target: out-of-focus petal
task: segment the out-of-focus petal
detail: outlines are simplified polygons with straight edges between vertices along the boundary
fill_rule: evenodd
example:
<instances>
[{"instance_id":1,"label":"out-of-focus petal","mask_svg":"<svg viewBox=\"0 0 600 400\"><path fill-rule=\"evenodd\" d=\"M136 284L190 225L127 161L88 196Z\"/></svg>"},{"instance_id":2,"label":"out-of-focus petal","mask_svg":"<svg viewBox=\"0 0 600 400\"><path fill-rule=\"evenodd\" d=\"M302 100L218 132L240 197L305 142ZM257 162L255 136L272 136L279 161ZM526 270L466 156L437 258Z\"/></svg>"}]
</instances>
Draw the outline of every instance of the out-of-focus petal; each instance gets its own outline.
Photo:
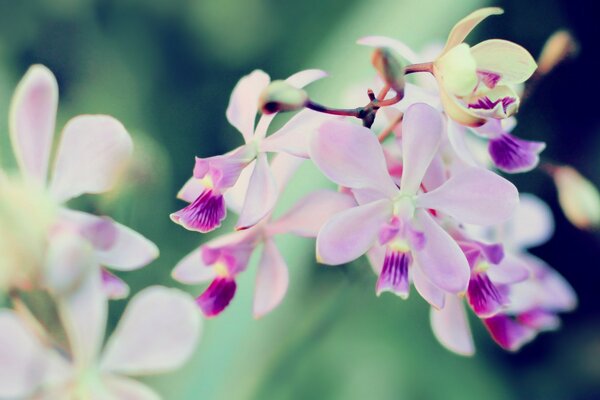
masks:
<instances>
[{"instance_id":1,"label":"out-of-focus petal","mask_svg":"<svg viewBox=\"0 0 600 400\"><path fill-rule=\"evenodd\" d=\"M509 234L507 238L511 244L519 249L523 249L538 246L548 241L554 232L554 220L552 212L549 206L539 198L530 193L521 193L519 205L516 210L514 216L508 223Z\"/></svg>"},{"instance_id":2,"label":"out-of-focus petal","mask_svg":"<svg viewBox=\"0 0 600 400\"><path fill-rule=\"evenodd\" d=\"M488 148L489 153L494 163L500 170L511 173L528 172L537 167L539 160L539 153L544 150L546 146L544 142L524 140L510 134L506 133L496 138L490 139Z\"/></svg>"},{"instance_id":3,"label":"out-of-focus petal","mask_svg":"<svg viewBox=\"0 0 600 400\"><path fill-rule=\"evenodd\" d=\"M417 263L413 261L413 265L411 268L413 282L416 290L431 306L437 309L442 309L445 304L445 293L430 282Z\"/></svg>"},{"instance_id":4,"label":"out-of-focus petal","mask_svg":"<svg viewBox=\"0 0 600 400\"><path fill-rule=\"evenodd\" d=\"M336 121L328 121L321 126L317 134L313 136L310 145L310 154L311 158L323 173L330 179L340 185L352 188L371 188L376 189L383 195L391 198L399 191L388 173L383 151L376 137L369 129L346 122Z\"/></svg>"},{"instance_id":5,"label":"out-of-focus petal","mask_svg":"<svg viewBox=\"0 0 600 400\"><path fill-rule=\"evenodd\" d=\"M467 288L470 276L470 268L466 259L460 248L448 233L441 228L425 210L418 209L416 217L419 224L418 228L422 231L425 236L425 243L422 249L414 252L416 262L421 267L423 272L432 284L441 289L451 293L463 293Z\"/></svg>"},{"instance_id":6,"label":"out-of-focus petal","mask_svg":"<svg viewBox=\"0 0 600 400\"><path fill-rule=\"evenodd\" d=\"M255 318L259 318L265 315L274 309L282 300L287 291L289 280L289 275L286 263L273 240L265 240L264 249L258 265L254 297L253 313Z\"/></svg>"},{"instance_id":7,"label":"out-of-focus petal","mask_svg":"<svg viewBox=\"0 0 600 400\"><path fill-rule=\"evenodd\" d=\"M530 277L531 273L526 264L522 259L511 254L506 254L499 264L491 267L487 272L488 275L495 284L512 284L523 281Z\"/></svg>"},{"instance_id":8,"label":"out-of-focus petal","mask_svg":"<svg viewBox=\"0 0 600 400\"><path fill-rule=\"evenodd\" d=\"M392 215L392 205L389 200L383 199L368 204L352 208L341 212L332 217L321 229L317 237L317 259L321 262L332 265L337 265L352 261L365 253L376 242L377 236L383 224L389 221Z\"/></svg>"},{"instance_id":9,"label":"out-of-focus petal","mask_svg":"<svg viewBox=\"0 0 600 400\"><path fill-rule=\"evenodd\" d=\"M290 232L296 235L308 237L316 237L323 224L330 218L337 213L350 208L356 205L354 198L349 194L327 190L319 190L309 194L297 202L292 209L276 221L270 224L268 228L271 234Z\"/></svg>"},{"instance_id":10,"label":"out-of-focus petal","mask_svg":"<svg viewBox=\"0 0 600 400\"><path fill-rule=\"evenodd\" d=\"M535 330L523 325L509 317L505 315L496 315L496 316L489 318L483 320L484 325L488 330L494 341L503 348L510 351L517 351L525 344L532 340L537 335Z\"/></svg>"},{"instance_id":11,"label":"out-of-focus petal","mask_svg":"<svg viewBox=\"0 0 600 400\"><path fill-rule=\"evenodd\" d=\"M253 135L256 115L258 111L258 103L261 92L266 88L270 81L269 76L264 72L260 70L256 70L248 75L243 77L236 85L231 95L230 101L226 112L227 120L237 129L241 132L246 142L250 141Z\"/></svg>"},{"instance_id":12,"label":"out-of-focus petal","mask_svg":"<svg viewBox=\"0 0 600 400\"><path fill-rule=\"evenodd\" d=\"M60 201L65 201L85 193L99 193L109 190L116 182L119 176L123 171L131 155L133 148L132 140L128 133L120 122L110 116L96 115L83 115L71 119L64 128L56 157L50 189L56 199Z\"/></svg>"},{"instance_id":13,"label":"out-of-focus petal","mask_svg":"<svg viewBox=\"0 0 600 400\"><path fill-rule=\"evenodd\" d=\"M432 191L417 196L417 206L441 211L455 218L460 222L484 225L493 225L505 221L511 217L519 201L518 192L515 186L507 180L487 170L480 168L469 168L453 176L443 185Z\"/></svg>"},{"instance_id":14,"label":"out-of-focus petal","mask_svg":"<svg viewBox=\"0 0 600 400\"><path fill-rule=\"evenodd\" d=\"M105 292L109 299L113 300L117 300L127 298L129 294L130 290L128 285L121 279L115 275L103 268L101 272L103 285Z\"/></svg>"},{"instance_id":15,"label":"out-of-focus petal","mask_svg":"<svg viewBox=\"0 0 600 400\"><path fill-rule=\"evenodd\" d=\"M140 268L146 265L158 257L159 253L158 247L152 242L137 232L123 225L104 217L100 217L90 214L73 210L61 209L61 217L78 224L84 231L88 239L94 244L100 241L95 235L103 235L103 231L95 232L87 227L101 226L100 222L106 221L111 225L114 236L111 240L109 246L95 246L95 250L100 264L111 267L113 269L126 271Z\"/></svg>"},{"instance_id":16,"label":"out-of-focus petal","mask_svg":"<svg viewBox=\"0 0 600 400\"><path fill-rule=\"evenodd\" d=\"M302 88L315 81L327 77L327 72L317 69L309 69L300 71L288 77L285 82L297 88Z\"/></svg>"},{"instance_id":17,"label":"out-of-focus petal","mask_svg":"<svg viewBox=\"0 0 600 400\"><path fill-rule=\"evenodd\" d=\"M193 353L201 331L201 322L193 299L186 293L176 289L155 286L145 289L134 297L130 302L114 333L109 339L101 361L101 369L106 372L120 373L131 375L139 375L163 372L175 369L182 365Z\"/></svg>"},{"instance_id":18,"label":"out-of-focus petal","mask_svg":"<svg viewBox=\"0 0 600 400\"><path fill-rule=\"evenodd\" d=\"M448 124L447 133L449 142L452 148L461 161L465 162L468 165L474 167L479 165L478 161L476 160L469 147L466 138L467 132L465 127L459 124L452 120L449 120Z\"/></svg>"},{"instance_id":19,"label":"out-of-focus petal","mask_svg":"<svg viewBox=\"0 0 600 400\"><path fill-rule=\"evenodd\" d=\"M13 96L10 109L9 120L10 136L16 160L24 174L28 175L42 183L46 180L48 166L55 126L55 121L58 102L58 86L55 78L51 71L42 65L33 65L27 72L17 87Z\"/></svg>"},{"instance_id":20,"label":"out-of-focus petal","mask_svg":"<svg viewBox=\"0 0 600 400\"><path fill-rule=\"evenodd\" d=\"M491 39L479 43L471 48L471 53L477 63L478 70L488 71L500 74L500 79L496 84L517 84L525 82L534 72L537 67L535 60L528 51L521 46L509 41L497 39Z\"/></svg>"},{"instance_id":21,"label":"out-of-focus petal","mask_svg":"<svg viewBox=\"0 0 600 400\"><path fill-rule=\"evenodd\" d=\"M383 36L367 36L357 40L357 44L378 48L389 48L395 51L403 58L407 61L412 64L421 62L421 58L408 46L401 41Z\"/></svg>"},{"instance_id":22,"label":"out-of-focus petal","mask_svg":"<svg viewBox=\"0 0 600 400\"><path fill-rule=\"evenodd\" d=\"M106 374L108 375L103 376L102 380L106 390L111 399L136 400L160 400L161 398L159 395L147 386L137 381L119 376ZM92 400L106 400L104 399L97 399L93 398Z\"/></svg>"},{"instance_id":23,"label":"out-of-focus petal","mask_svg":"<svg viewBox=\"0 0 600 400\"><path fill-rule=\"evenodd\" d=\"M249 186L250 180L256 166L256 160L254 160L241 172L235 184L224 193L224 196L227 207L234 212L239 215L241 212Z\"/></svg>"},{"instance_id":24,"label":"out-of-focus petal","mask_svg":"<svg viewBox=\"0 0 600 400\"><path fill-rule=\"evenodd\" d=\"M430 106L423 103L418 103L409 107L405 114L402 127L402 145L403 171L401 181L401 190L405 193L415 194L419 188L422 180L439 147L444 130L444 122L440 113Z\"/></svg>"},{"instance_id":25,"label":"out-of-focus petal","mask_svg":"<svg viewBox=\"0 0 600 400\"><path fill-rule=\"evenodd\" d=\"M487 318L497 314L499 312L507 305L508 301L505 293L496 286L485 273L474 273L470 281L467 292L467 299L475 314L481 318Z\"/></svg>"},{"instance_id":26,"label":"out-of-focus petal","mask_svg":"<svg viewBox=\"0 0 600 400\"><path fill-rule=\"evenodd\" d=\"M298 157L308 158L309 146L310 140L318 128L326 121L333 118L329 115L317 112L306 108L298 113L278 131L269 136L261 142L261 150L268 152L285 152Z\"/></svg>"},{"instance_id":27,"label":"out-of-focus petal","mask_svg":"<svg viewBox=\"0 0 600 400\"><path fill-rule=\"evenodd\" d=\"M567 166L556 167L556 169L553 174L559 197L559 203L563 212L569 221L580 229L588 229L595 228L600 226L600 193L594 184L583 176L574 168Z\"/></svg>"},{"instance_id":28,"label":"out-of-focus petal","mask_svg":"<svg viewBox=\"0 0 600 400\"><path fill-rule=\"evenodd\" d=\"M209 281L215 278L216 274L213 268L204 264L202 257L202 247L199 247L187 255L177 263L172 272L171 275L174 279L182 283L189 284L196 284Z\"/></svg>"},{"instance_id":29,"label":"out-of-focus petal","mask_svg":"<svg viewBox=\"0 0 600 400\"><path fill-rule=\"evenodd\" d=\"M451 295L447 295L444 308L439 310L432 308L430 314L431 325L435 336L440 343L448 349L458 354L466 356L470 356L475 353L475 349L471 332L463 304L461 299L456 296Z\"/></svg>"},{"instance_id":30,"label":"out-of-focus petal","mask_svg":"<svg viewBox=\"0 0 600 400\"><path fill-rule=\"evenodd\" d=\"M217 276L203 293L196 298L196 304L199 306L206 317L214 317L220 314L229 305L235 294L237 287L235 280L230 277L223 277Z\"/></svg>"},{"instance_id":31,"label":"out-of-focus petal","mask_svg":"<svg viewBox=\"0 0 600 400\"><path fill-rule=\"evenodd\" d=\"M459 21L452 29L447 40L442 54L464 41L468 34L483 20L492 15L499 15L503 13L503 9L496 7L488 7L479 9L473 12Z\"/></svg>"},{"instance_id":32,"label":"out-of-focus petal","mask_svg":"<svg viewBox=\"0 0 600 400\"><path fill-rule=\"evenodd\" d=\"M81 284L76 290L64 295L57 296L57 303L60 317L68 338L73 355L73 364L78 368L87 368L96 362L100 347L104 338L107 314L107 297L102 282L100 268L96 267L90 270Z\"/></svg>"},{"instance_id":33,"label":"out-of-focus petal","mask_svg":"<svg viewBox=\"0 0 600 400\"><path fill-rule=\"evenodd\" d=\"M45 350L39 341L17 314L7 309L1 309L0 314L0 397L14 399L27 397L35 391L42 380L46 369Z\"/></svg>"},{"instance_id":34,"label":"out-of-focus petal","mask_svg":"<svg viewBox=\"0 0 600 400\"><path fill-rule=\"evenodd\" d=\"M256 224L269 213L273 210L278 197L278 188L269 165L266 154L260 154L257 159L256 166L250 178L248 189L245 199L236 227L237 230L246 229Z\"/></svg>"}]
</instances>

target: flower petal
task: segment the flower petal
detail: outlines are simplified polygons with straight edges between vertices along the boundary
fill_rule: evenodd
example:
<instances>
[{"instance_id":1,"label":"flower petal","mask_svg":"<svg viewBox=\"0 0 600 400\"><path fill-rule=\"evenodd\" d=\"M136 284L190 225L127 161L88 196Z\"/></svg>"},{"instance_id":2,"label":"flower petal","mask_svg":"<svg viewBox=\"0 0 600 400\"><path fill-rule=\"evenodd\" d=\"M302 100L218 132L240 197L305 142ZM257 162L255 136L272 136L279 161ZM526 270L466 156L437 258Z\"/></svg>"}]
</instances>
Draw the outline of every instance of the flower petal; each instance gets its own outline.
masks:
<instances>
[{"instance_id":1,"label":"flower petal","mask_svg":"<svg viewBox=\"0 0 600 400\"><path fill-rule=\"evenodd\" d=\"M453 94L449 93L443 82L438 79L441 102L446 113L450 118L462 125L473 127L478 127L483 125L486 123L486 119L471 111L466 107L461 104Z\"/></svg>"},{"instance_id":2,"label":"flower petal","mask_svg":"<svg viewBox=\"0 0 600 400\"><path fill-rule=\"evenodd\" d=\"M405 193L415 194L419 189L421 182L439 147L444 131L444 122L440 113L432 107L423 103L418 103L409 107L406 112L404 117L402 129L402 146L403 168L400 189Z\"/></svg>"},{"instance_id":3,"label":"flower petal","mask_svg":"<svg viewBox=\"0 0 600 400\"><path fill-rule=\"evenodd\" d=\"M63 202L85 193L100 193L109 190L115 183L132 153L133 145L131 138L121 123L110 116L98 115L83 115L71 119L66 125L63 131L55 162L50 189L56 199Z\"/></svg>"},{"instance_id":4,"label":"flower petal","mask_svg":"<svg viewBox=\"0 0 600 400\"><path fill-rule=\"evenodd\" d=\"M112 300L118 300L128 298L130 290L128 285L121 279L107 270L102 268L101 272L102 276L103 287L108 298Z\"/></svg>"},{"instance_id":5,"label":"flower petal","mask_svg":"<svg viewBox=\"0 0 600 400\"><path fill-rule=\"evenodd\" d=\"M227 212L223 195L219 192L212 189L205 189L194 201L185 207L169 215L171 220L188 230L206 233L211 231L221 226L221 222L226 218Z\"/></svg>"},{"instance_id":6,"label":"flower petal","mask_svg":"<svg viewBox=\"0 0 600 400\"><path fill-rule=\"evenodd\" d=\"M475 353L475 349L473 340L466 313L460 298L456 296L447 295L444 308L439 310L432 308L430 314L431 325L434 335L441 344L448 349L458 354L466 356L470 356Z\"/></svg>"},{"instance_id":7,"label":"flower petal","mask_svg":"<svg viewBox=\"0 0 600 400\"><path fill-rule=\"evenodd\" d=\"M273 240L266 240L264 249L258 265L254 297L253 313L255 318L259 318L265 315L271 311L281 302L287 291L289 280L289 273L286 263Z\"/></svg>"},{"instance_id":8,"label":"flower petal","mask_svg":"<svg viewBox=\"0 0 600 400\"><path fill-rule=\"evenodd\" d=\"M328 121L321 126L317 134L313 136L310 145L310 154L311 158L327 178L340 185L352 188L370 188L377 189L381 194L390 198L397 194L398 190L388 173L383 151L376 137L369 129L346 122L336 121Z\"/></svg>"},{"instance_id":9,"label":"flower petal","mask_svg":"<svg viewBox=\"0 0 600 400\"><path fill-rule=\"evenodd\" d=\"M42 381L46 366L45 359L45 350L39 341L15 312L5 309L0 309L0 398L26 398L34 392Z\"/></svg>"},{"instance_id":10,"label":"flower petal","mask_svg":"<svg viewBox=\"0 0 600 400\"><path fill-rule=\"evenodd\" d=\"M433 307L437 309L441 309L444 308L445 302L445 293L430 282L417 263L413 261L412 274L413 283L418 293Z\"/></svg>"},{"instance_id":11,"label":"flower petal","mask_svg":"<svg viewBox=\"0 0 600 400\"><path fill-rule=\"evenodd\" d=\"M507 305L508 301L505 294L491 282L490 278L484 273L474 273L470 281L467 292L467 298L469 303L475 314L481 318L487 318L497 314L499 312Z\"/></svg>"},{"instance_id":12,"label":"flower petal","mask_svg":"<svg viewBox=\"0 0 600 400\"><path fill-rule=\"evenodd\" d=\"M90 240L95 246L96 255L100 264L118 270L126 271L141 268L157 258L159 254L158 247L152 242L139 233L106 217L100 217L90 214L78 211L66 209L62 209L60 214L62 218L76 223L84 231L84 236ZM107 240L100 237L106 234L105 224L109 224L109 230L112 235L108 244L102 242Z\"/></svg>"},{"instance_id":13,"label":"flower petal","mask_svg":"<svg viewBox=\"0 0 600 400\"><path fill-rule=\"evenodd\" d=\"M192 354L200 335L201 327L201 322L193 300L189 295L182 291L158 286L154 286L143 290L134 297L130 302L113 334L108 341L100 364L103 371L131 375L140 375L174 370L182 365Z\"/></svg>"},{"instance_id":14,"label":"flower petal","mask_svg":"<svg viewBox=\"0 0 600 400\"><path fill-rule=\"evenodd\" d=\"M249 142L253 136L256 116L258 109L258 103L261 92L268 86L270 79L266 73L260 70L256 70L248 75L243 77L236 85L231 95L230 101L226 113L227 119L243 136L245 141Z\"/></svg>"},{"instance_id":15,"label":"flower petal","mask_svg":"<svg viewBox=\"0 0 600 400\"><path fill-rule=\"evenodd\" d=\"M201 180L194 177L191 177L178 192L176 197L181 200L191 203L199 197L206 188L206 187Z\"/></svg>"},{"instance_id":16,"label":"flower petal","mask_svg":"<svg viewBox=\"0 0 600 400\"><path fill-rule=\"evenodd\" d=\"M9 120L10 136L15 156L22 172L32 177L41 183L45 183L55 127L55 122L58 103L58 86L55 78L51 71L42 65L33 65L27 72L17 87L13 96L10 109Z\"/></svg>"},{"instance_id":17,"label":"flower petal","mask_svg":"<svg viewBox=\"0 0 600 400\"><path fill-rule=\"evenodd\" d=\"M187 255L177 263L172 272L171 275L176 281L187 284L196 284L209 281L215 278L216 274L213 268L204 264L202 257L202 247L199 247Z\"/></svg>"},{"instance_id":18,"label":"flower petal","mask_svg":"<svg viewBox=\"0 0 600 400\"><path fill-rule=\"evenodd\" d=\"M505 255L498 265L493 266L486 272L494 284L512 284L523 281L530 277L531 274L525 262L512 254L505 254Z\"/></svg>"},{"instance_id":19,"label":"flower petal","mask_svg":"<svg viewBox=\"0 0 600 400\"><path fill-rule=\"evenodd\" d=\"M485 7L477 10L460 20L452 29L449 35L442 53L443 54L452 48L464 41L467 36L478 24L491 15L498 15L503 14L503 9L496 7Z\"/></svg>"},{"instance_id":20,"label":"flower petal","mask_svg":"<svg viewBox=\"0 0 600 400\"><path fill-rule=\"evenodd\" d=\"M271 234L277 234L290 232L296 235L307 237L316 237L323 224L328 221L331 217L337 213L348 209L356 205L354 198L350 194L326 190L317 190L300 199L287 213L277 220L269 225L268 229Z\"/></svg>"},{"instance_id":21,"label":"flower petal","mask_svg":"<svg viewBox=\"0 0 600 400\"><path fill-rule=\"evenodd\" d=\"M422 61L420 57L408 46L401 41L383 36L367 36L357 40L357 44L369 46L377 48L389 48L395 51L403 58L407 61L412 64L418 63Z\"/></svg>"},{"instance_id":22,"label":"flower petal","mask_svg":"<svg viewBox=\"0 0 600 400\"><path fill-rule=\"evenodd\" d=\"M537 65L534 59L528 51L521 46L509 41L498 39L491 39L479 43L471 48L471 53L477 63L478 70L489 71L500 75L500 80L495 84L517 84L525 82L532 75L536 69Z\"/></svg>"},{"instance_id":23,"label":"flower petal","mask_svg":"<svg viewBox=\"0 0 600 400\"><path fill-rule=\"evenodd\" d=\"M236 227L237 230L246 229L254 225L272 211L278 198L278 187L269 165L266 154L263 153L258 156L256 166L250 178L248 189L245 199Z\"/></svg>"},{"instance_id":24,"label":"flower petal","mask_svg":"<svg viewBox=\"0 0 600 400\"><path fill-rule=\"evenodd\" d=\"M196 299L196 304L199 306L206 317L214 317L220 314L229 305L235 294L237 286L235 280L229 277L223 277L217 276L211 283L207 289Z\"/></svg>"},{"instance_id":25,"label":"flower petal","mask_svg":"<svg viewBox=\"0 0 600 400\"><path fill-rule=\"evenodd\" d=\"M414 252L415 259L430 282L441 289L451 293L463 293L467 288L470 276L470 268L466 259L460 248L450 235L439 226L425 210L418 209L416 213L416 218L420 229L425 236L425 243L422 249Z\"/></svg>"},{"instance_id":26,"label":"flower petal","mask_svg":"<svg viewBox=\"0 0 600 400\"><path fill-rule=\"evenodd\" d=\"M387 249L382 268L376 284L376 294L378 296L387 291L395 294L403 299L408 299L410 289L409 272L409 266L412 262L412 258L409 253L396 251L391 249Z\"/></svg>"},{"instance_id":27,"label":"flower petal","mask_svg":"<svg viewBox=\"0 0 600 400\"><path fill-rule=\"evenodd\" d=\"M137 381L124 377L112 375L105 375L102 379L104 385L111 399L136 400L160 400L161 398L159 395L147 386Z\"/></svg>"},{"instance_id":28,"label":"flower petal","mask_svg":"<svg viewBox=\"0 0 600 400\"><path fill-rule=\"evenodd\" d=\"M518 192L515 186L507 180L487 170L480 168L468 168L453 176L443 185L432 191L417 196L417 206L441 211L451 216L461 222L482 225L493 225L504 221L511 217L519 201Z\"/></svg>"},{"instance_id":29,"label":"flower petal","mask_svg":"<svg viewBox=\"0 0 600 400\"><path fill-rule=\"evenodd\" d=\"M520 201L513 218L508 223L508 228L510 233L508 237L512 245L520 249L531 248L542 244L548 241L554 233L554 220L552 212L549 206L539 198L530 193L520 193Z\"/></svg>"},{"instance_id":30,"label":"flower petal","mask_svg":"<svg viewBox=\"0 0 600 400\"><path fill-rule=\"evenodd\" d=\"M488 149L491 157L494 163L500 170L511 173L528 172L535 168L539 162L539 154L546 146L544 142L532 141L524 140L507 133L490 140Z\"/></svg>"},{"instance_id":31,"label":"flower petal","mask_svg":"<svg viewBox=\"0 0 600 400\"><path fill-rule=\"evenodd\" d=\"M300 89L317 80L319 80L328 76L327 72L317 69L308 69L306 70L300 71L288 77L285 82L295 87Z\"/></svg>"},{"instance_id":32,"label":"flower petal","mask_svg":"<svg viewBox=\"0 0 600 400\"><path fill-rule=\"evenodd\" d=\"M371 203L346 210L334 215L321 229L318 235L316 244L317 252L317 258L320 262L332 265L337 265L349 262L359 257L372 247L383 224L389 221L392 215L392 203L385 198Z\"/></svg>"},{"instance_id":33,"label":"flower petal","mask_svg":"<svg viewBox=\"0 0 600 400\"><path fill-rule=\"evenodd\" d=\"M483 320L484 325L487 329L495 342L503 348L510 351L517 351L525 344L532 340L536 335L536 331L526 326L525 326L505 315L496 315L496 316L489 318Z\"/></svg>"}]
</instances>

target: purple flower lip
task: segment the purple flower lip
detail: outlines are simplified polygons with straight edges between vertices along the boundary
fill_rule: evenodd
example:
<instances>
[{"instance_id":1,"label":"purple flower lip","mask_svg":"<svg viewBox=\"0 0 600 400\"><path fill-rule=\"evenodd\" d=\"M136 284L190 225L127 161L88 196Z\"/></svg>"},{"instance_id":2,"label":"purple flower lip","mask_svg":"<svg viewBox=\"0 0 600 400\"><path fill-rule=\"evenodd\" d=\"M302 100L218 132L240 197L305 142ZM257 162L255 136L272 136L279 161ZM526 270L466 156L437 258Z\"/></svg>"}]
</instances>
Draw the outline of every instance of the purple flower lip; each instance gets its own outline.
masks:
<instances>
[{"instance_id":1,"label":"purple flower lip","mask_svg":"<svg viewBox=\"0 0 600 400\"><path fill-rule=\"evenodd\" d=\"M170 216L173 221L181 225L186 229L196 231L203 233L209 232L219 227L222 221L226 216L226 209L223 195L211 189L206 189L190 204L184 208L174 213Z\"/></svg>"},{"instance_id":2,"label":"purple flower lip","mask_svg":"<svg viewBox=\"0 0 600 400\"><path fill-rule=\"evenodd\" d=\"M490 140L488 147L489 153L495 165L502 171L512 173L526 172L535 168L539 161L539 153L545 149L545 143L541 142L523 140L507 133L504 133L498 137Z\"/></svg>"},{"instance_id":3,"label":"purple flower lip","mask_svg":"<svg viewBox=\"0 0 600 400\"><path fill-rule=\"evenodd\" d=\"M213 280L209 286L196 300L197 305L199 306L206 317L214 317L220 314L230 303L236 291L236 283L234 279L229 277L218 277Z\"/></svg>"},{"instance_id":4,"label":"purple flower lip","mask_svg":"<svg viewBox=\"0 0 600 400\"><path fill-rule=\"evenodd\" d=\"M493 110L499 103L502 106L504 113L507 113L508 106L509 106L517 101L515 97L506 97L493 101L488 97L482 97L477 99L474 103L469 103L468 108L474 109L489 110Z\"/></svg>"},{"instance_id":5,"label":"purple flower lip","mask_svg":"<svg viewBox=\"0 0 600 400\"><path fill-rule=\"evenodd\" d=\"M469 282L467 293L467 299L474 312L480 317L485 318L492 317L504 308L507 303L507 298L490 280L486 273L474 273Z\"/></svg>"},{"instance_id":6,"label":"purple flower lip","mask_svg":"<svg viewBox=\"0 0 600 400\"><path fill-rule=\"evenodd\" d=\"M520 323L507 315L501 314L482 320L494 341L503 348L510 351L517 351L525 344L533 339L537 332L533 329Z\"/></svg>"},{"instance_id":7,"label":"purple flower lip","mask_svg":"<svg viewBox=\"0 0 600 400\"><path fill-rule=\"evenodd\" d=\"M392 292L404 299L408 298L410 285L409 280L408 270L411 260L410 253L392 249L388 247L385 257L383 267L376 285L376 292L377 296L386 291Z\"/></svg>"},{"instance_id":8,"label":"purple flower lip","mask_svg":"<svg viewBox=\"0 0 600 400\"><path fill-rule=\"evenodd\" d=\"M480 82L490 89L493 89L497 85L501 78L501 75L491 71L479 70L478 69L477 74L480 80Z\"/></svg>"}]
</instances>

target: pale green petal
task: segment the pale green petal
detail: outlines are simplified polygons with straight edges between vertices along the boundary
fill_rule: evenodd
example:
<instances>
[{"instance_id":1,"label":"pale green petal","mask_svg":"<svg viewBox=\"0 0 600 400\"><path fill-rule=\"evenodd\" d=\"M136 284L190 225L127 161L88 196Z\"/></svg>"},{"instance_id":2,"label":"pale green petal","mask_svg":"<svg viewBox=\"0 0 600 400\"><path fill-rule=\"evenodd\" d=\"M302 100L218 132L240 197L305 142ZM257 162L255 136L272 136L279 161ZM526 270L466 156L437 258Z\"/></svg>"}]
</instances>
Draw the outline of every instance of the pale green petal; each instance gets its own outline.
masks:
<instances>
[{"instance_id":1,"label":"pale green petal","mask_svg":"<svg viewBox=\"0 0 600 400\"><path fill-rule=\"evenodd\" d=\"M496 7L488 7L477 10L460 20L452 29L449 35L442 54L444 54L452 48L463 42L467 36L478 24L491 15L498 15L503 14L504 11L500 8Z\"/></svg>"},{"instance_id":2,"label":"pale green petal","mask_svg":"<svg viewBox=\"0 0 600 400\"><path fill-rule=\"evenodd\" d=\"M471 53L469 45L463 43L453 48L441 57L435 63L435 68L434 73L443 81L446 88L453 94L460 97L470 95L476 87L478 82L477 72L477 64Z\"/></svg>"},{"instance_id":3,"label":"pale green petal","mask_svg":"<svg viewBox=\"0 0 600 400\"><path fill-rule=\"evenodd\" d=\"M471 53L477 64L477 69L481 70L494 72L500 74L499 84L515 84L524 82L533 74L537 67L535 60L526 49L516 44L509 41L497 39L491 39L480 43L471 48Z\"/></svg>"}]
</instances>

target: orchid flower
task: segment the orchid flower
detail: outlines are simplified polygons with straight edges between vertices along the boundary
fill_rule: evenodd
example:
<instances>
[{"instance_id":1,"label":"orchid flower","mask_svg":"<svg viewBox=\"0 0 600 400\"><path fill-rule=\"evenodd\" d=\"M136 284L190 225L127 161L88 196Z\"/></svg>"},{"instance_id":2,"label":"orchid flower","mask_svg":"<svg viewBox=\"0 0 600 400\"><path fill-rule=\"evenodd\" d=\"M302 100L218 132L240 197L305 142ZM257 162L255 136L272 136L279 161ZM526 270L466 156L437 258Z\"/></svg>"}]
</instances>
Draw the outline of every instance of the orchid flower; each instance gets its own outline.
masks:
<instances>
[{"instance_id":1,"label":"orchid flower","mask_svg":"<svg viewBox=\"0 0 600 400\"><path fill-rule=\"evenodd\" d=\"M175 280L188 284L196 284L211 281L210 285L197 299L197 303L207 317L217 316L228 306L236 291L236 276L247 269L249 260L256 248L263 245L258 265L253 308L254 317L259 318L271 311L281 302L287 290L289 278L287 266L274 240L276 236L287 233L305 237L316 237L322 223L332 215L354 205L354 199L349 194L333 192L328 190L319 190L311 193L297 202L288 212L279 218L272 220L271 213L257 224L247 230L230 233L207 242L189 254L176 265L172 274ZM283 188L296 168L302 160L282 153L276 157L272 165L278 187Z\"/></svg>"},{"instance_id":2,"label":"orchid flower","mask_svg":"<svg viewBox=\"0 0 600 400\"><path fill-rule=\"evenodd\" d=\"M317 257L322 262L334 265L350 262L365 253L378 242L387 249L376 292L391 291L405 298L409 290L409 267L418 272L413 274L416 288L421 294L429 292L428 287L432 285L450 293L463 293L467 288L470 275L468 262L457 244L435 219L430 210L443 213L460 221L486 225L500 222L509 218L518 201L518 193L512 183L486 170L474 168L452 177L439 187L426 193L420 192L423 177L437 151L443 134L444 126L441 114L426 104L415 104L406 111L402 128L403 170L399 189L394 183L387 170L381 146L370 130L352 124L331 121L323 124L311 142L310 157L327 177L341 186L371 191L370 199L366 202L358 201L361 205L337 214L324 225L317 238ZM443 307L443 302L427 299L438 307Z\"/></svg>"},{"instance_id":3,"label":"orchid flower","mask_svg":"<svg viewBox=\"0 0 600 400\"><path fill-rule=\"evenodd\" d=\"M58 102L58 87L54 76L45 66L33 65L19 83L12 100L9 119L10 137L24 186L36 186L36 191L43 193L36 201L45 203L44 207L52 209L52 230L59 231L64 224L73 227L92 244L93 250L101 265L123 271L137 269L147 264L158 256L158 249L154 244L138 233L106 217L100 217L82 212L67 209L64 205L67 201L86 193L92 194L105 192L113 186L131 155L133 146L131 138L121 123L112 117L103 115L84 115L73 118L64 127L53 165L52 177L47 180ZM105 270L105 276L112 286L113 294L124 296L128 290L126 284ZM55 282L72 280L72 273L50 278ZM11 180L4 180L3 184L10 184ZM37 223L26 219L24 223ZM57 270L48 270L50 275ZM14 264L11 268L20 268ZM52 242L52 231L49 238Z\"/></svg>"},{"instance_id":4,"label":"orchid flower","mask_svg":"<svg viewBox=\"0 0 600 400\"><path fill-rule=\"evenodd\" d=\"M69 352L60 351L50 342L50 338L33 329L26 319L16 312L4 309L0 311L0 397L18 399L24 398L47 399L118 399L155 400L161 397L148 387L130 377L166 372L178 368L192 355L200 334L201 324L192 298L182 291L156 286L145 289L132 298L113 334L109 338L101 353L107 315L107 299L102 286L99 269L91 270L77 291L58 298L59 313L67 335Z\"/></svg>"},{"instance_id":5,"label":"orchid flower","mask_svg":"<svg viewBox=\"0 0 600 400\"><path fill-rule=\"evenodd\" d=\"M253 226L269 213L275 205L278 191L267 158L267 152L285 152L302 157L306 157L307 137L312 128L327 116L310 110L301 111L278 131L267 137L267 130L275 115L262 115L255 129L254 123L258 109L259 97L271 80L264 71L256 70L239 81L233 91L226 114L229 121L242 134L245 144L225 154L206 158L196 158L193 176L179 192L178 197L187 201L194 196L189 205L171 215L172 220L187 229L200 232L209 232L220 226L221 222L226 216L226 201L224 195L237 181L242 171L250 169L251 183L248 188L236 227L239 231ZM289 77L286 82L292 86L300 88L326 75L321 70L305 70Z\"/></svg>"}]
</instances>

